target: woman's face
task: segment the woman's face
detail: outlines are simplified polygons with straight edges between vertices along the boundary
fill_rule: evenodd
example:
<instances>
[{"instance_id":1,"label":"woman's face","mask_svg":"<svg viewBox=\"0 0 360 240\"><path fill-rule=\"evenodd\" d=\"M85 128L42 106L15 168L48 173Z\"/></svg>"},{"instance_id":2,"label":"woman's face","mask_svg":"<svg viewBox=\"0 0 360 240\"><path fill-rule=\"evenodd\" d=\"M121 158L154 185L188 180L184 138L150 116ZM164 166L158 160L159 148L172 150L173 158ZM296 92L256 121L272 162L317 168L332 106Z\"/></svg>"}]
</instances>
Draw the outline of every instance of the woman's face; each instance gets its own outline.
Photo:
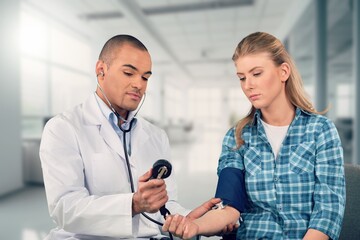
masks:
<instances>
[{"instance_id":1,"label":"woman's face","mask_svg":"<svg viewBox=\"0 0 360 240\"><path fill-rule=\"evenodd\" d=\"M276 106L278 102L286 100L285 89L285 83L289 76L289 68L288 64L284 63L277 67L267 52L261 53L251 54L239 57L235 62L237 73L241 83L241 88L254 107L258 109L265 109L272 106Z\"/></svg>"}]
</instances>

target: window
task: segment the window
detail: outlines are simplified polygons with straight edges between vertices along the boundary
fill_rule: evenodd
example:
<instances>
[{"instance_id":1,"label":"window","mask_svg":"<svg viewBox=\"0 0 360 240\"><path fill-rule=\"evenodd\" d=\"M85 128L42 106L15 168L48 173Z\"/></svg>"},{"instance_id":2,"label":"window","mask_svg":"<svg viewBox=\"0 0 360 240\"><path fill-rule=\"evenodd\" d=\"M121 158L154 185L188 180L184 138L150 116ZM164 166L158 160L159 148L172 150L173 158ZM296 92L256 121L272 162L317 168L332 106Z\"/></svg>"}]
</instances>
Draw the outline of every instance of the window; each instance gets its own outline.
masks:
<instances>
[{"instance_id":1,"label":"window","mask_svg":"<svg viewBox=\"0 0 360 240\"><path fill-rule=\"evenodd\" d=\"M96 80L91 73L91 49L88 41L80 37L74 32L55 23L53 19L47 18L40 13L36 14L24 8L21 12L20 24L21 74L22 131L23 138L38 138L41 136L44 120L48 117L63 111L85 100L91 91L95 89Z\"/></svg>"}]
</instances>

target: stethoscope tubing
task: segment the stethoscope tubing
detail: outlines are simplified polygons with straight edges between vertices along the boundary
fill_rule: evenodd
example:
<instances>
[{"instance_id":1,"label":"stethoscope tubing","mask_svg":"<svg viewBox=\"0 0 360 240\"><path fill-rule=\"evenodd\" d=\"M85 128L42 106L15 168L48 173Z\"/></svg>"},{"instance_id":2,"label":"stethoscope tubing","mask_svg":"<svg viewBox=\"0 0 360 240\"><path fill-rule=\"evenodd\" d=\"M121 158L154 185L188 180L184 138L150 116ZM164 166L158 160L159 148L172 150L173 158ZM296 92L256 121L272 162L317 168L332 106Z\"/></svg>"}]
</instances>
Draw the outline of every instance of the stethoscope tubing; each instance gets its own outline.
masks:
<instances>
[{"instance_id":1,"label":"stethoscope tubing","mask_svg":"<svg viewBox=\"0 0 360 240\"><path fill-rule=\"evenodd\" d=\"M128 129L126 129L122 128L121 124L118 124L118 125L120 129L123 133L123 146L126 163L129 177L130 185L132 193L134 193L135 192L133 178L130 164L129 157L127 149L126 138L126 134L129 133L129 135L135 118L133 118L130 122ZM151 221L161 226L164 224L150 217L146 214L142 212L141 214L146 218ZM172 240L172 237L170 233L170 237Z\"/></svg>"}]
</instances>

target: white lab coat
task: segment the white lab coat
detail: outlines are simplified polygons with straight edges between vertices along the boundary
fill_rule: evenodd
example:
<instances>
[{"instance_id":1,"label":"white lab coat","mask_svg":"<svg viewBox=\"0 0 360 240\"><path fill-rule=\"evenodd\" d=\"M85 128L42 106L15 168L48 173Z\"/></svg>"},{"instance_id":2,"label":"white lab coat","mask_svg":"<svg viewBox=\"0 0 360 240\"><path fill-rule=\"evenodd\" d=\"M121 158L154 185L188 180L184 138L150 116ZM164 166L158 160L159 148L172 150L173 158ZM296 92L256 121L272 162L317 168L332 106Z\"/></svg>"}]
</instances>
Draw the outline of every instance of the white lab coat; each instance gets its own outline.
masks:
<instances>
[{"instance_id":1,"label":"white lab coat","mask_svg":"<svg viewBox=\"0 0 360 240\"><path fill-rule=\"evenodd\" d=\"M49 234L48 239L54 240L63 239L113 239L150 237L160 234L159 226L139 215L132 217L132 198L124 153L121 141L109 122L102 113L96 101L95 95L91 95L84 103L76 107L71 111L58 115L50 120L45 126L41 141L40 154L49 211L51 216L56 223L58 227ZM136 190L138 178L151 168L154 162L159 159L165 159L170 160L170 148L166 133L162 130L143 119L139 118L131 133L131 145L132 153L130 159L130 163ZM185 214L189 213L177 203L177 191L173 173L166 181L169 200L166 206L172 213ZM159 221L163 221L162 216L157 212L156 214L148 214Z\"/></svg>"}]
</instances>

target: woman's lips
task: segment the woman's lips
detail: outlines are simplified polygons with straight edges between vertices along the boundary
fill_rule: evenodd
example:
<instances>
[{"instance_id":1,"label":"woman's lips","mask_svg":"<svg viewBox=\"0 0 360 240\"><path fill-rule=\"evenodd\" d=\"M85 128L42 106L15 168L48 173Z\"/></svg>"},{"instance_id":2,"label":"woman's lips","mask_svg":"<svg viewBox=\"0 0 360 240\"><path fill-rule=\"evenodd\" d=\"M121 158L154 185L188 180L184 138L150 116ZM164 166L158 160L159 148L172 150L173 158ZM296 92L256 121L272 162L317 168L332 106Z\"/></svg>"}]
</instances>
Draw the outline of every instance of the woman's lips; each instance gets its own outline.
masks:
<instances>
[{"instance_id":1,"label":"woman's lips","mask_svg":"<svg viewBox=\"0 0 360 240\"><path fill-rule=\"evenodd\" d=\"M259 99L261 95L259 94L251 94L249 97L250 100L253 101L258 100Z\"/></svg>"}]
</instances>

